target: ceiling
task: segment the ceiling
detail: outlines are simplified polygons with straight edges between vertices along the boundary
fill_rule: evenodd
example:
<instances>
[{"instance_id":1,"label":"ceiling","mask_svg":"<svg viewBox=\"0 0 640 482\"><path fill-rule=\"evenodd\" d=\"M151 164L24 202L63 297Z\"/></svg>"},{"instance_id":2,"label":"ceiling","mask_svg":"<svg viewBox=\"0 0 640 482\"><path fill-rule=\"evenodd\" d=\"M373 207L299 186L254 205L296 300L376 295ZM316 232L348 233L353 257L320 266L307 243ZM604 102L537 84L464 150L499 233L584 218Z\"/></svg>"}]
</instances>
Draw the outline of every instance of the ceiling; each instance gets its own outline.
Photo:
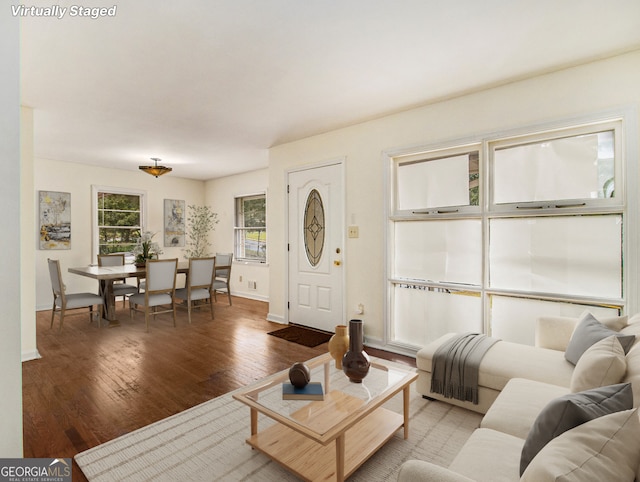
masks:
<instances>
[{"instance_id":1,"label":"ceiling","mask_svg":"<svg viewBox=\"0 0 640 482\"><path fill-rule=\"evenodd\" d=\"M94 19L67 15L61 19L27 16L21 19L21 103L34 108L35 157L135 170L154 156L173 169L171 176L205 180L267 167L270 147L429 103L640 48L640 0L449 0L156 0L96 0L91 6L116 6L116 16ZM55 2L35 0L27 5L50 7ZM59 0L56 4L66 8L77 3Z\"/></svg>"}]
</instances>

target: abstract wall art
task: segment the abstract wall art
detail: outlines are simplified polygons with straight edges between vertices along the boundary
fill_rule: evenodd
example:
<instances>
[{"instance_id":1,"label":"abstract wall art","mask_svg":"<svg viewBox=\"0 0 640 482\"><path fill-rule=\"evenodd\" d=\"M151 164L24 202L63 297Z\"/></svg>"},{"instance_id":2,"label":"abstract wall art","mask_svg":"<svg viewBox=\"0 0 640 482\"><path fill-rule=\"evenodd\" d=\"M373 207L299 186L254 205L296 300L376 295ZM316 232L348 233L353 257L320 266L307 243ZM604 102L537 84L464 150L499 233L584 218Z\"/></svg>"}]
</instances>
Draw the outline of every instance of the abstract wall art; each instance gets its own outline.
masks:
<instances>
[{"instance_id":1,"label":"abstract wall art","mask_svg":"<svg viewBox=\"0 0 640 482\"><path fill-rule=\"evenodd\" d=\"M48 191L39 191L39 249L46 250L66 250L71 249L71 193Z\"/></svg>"}]
</instances>

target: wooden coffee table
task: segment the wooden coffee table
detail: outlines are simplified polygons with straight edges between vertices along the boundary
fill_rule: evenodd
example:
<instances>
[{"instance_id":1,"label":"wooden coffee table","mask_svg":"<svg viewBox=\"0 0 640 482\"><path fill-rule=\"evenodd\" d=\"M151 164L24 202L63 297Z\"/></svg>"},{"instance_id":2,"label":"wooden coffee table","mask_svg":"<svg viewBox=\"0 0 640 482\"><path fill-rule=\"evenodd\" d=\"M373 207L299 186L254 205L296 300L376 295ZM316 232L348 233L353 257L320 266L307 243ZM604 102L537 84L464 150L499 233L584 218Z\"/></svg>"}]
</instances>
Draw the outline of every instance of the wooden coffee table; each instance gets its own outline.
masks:
<instances>
[{"instance_id":1,"label":"wooden coffee table","mask_svg":"<svg viewBox=\"0 0 640 482\"><path fill-rule=\"evenodd\" d=\"M305 362L312 371L312 381L322 382L325 393L324 401L282 400L282 383L288 380L288 369L252 384L235 393L232 397L250 406L251 435L247 440L248 444L264 453L304 480L333 480L342 481L349 476L396 433L400 428L404 428L404 438L408 438L410 385L417 377L416 369L404 367L372 357L370 370L362 383L352 383L341 370L336 369L329 353ZM381 406L399 392L403 393L403 414L399 414ZM263 414L277 422L262 430L258 430L258 413Z\"/></svg>"}]
</instances>

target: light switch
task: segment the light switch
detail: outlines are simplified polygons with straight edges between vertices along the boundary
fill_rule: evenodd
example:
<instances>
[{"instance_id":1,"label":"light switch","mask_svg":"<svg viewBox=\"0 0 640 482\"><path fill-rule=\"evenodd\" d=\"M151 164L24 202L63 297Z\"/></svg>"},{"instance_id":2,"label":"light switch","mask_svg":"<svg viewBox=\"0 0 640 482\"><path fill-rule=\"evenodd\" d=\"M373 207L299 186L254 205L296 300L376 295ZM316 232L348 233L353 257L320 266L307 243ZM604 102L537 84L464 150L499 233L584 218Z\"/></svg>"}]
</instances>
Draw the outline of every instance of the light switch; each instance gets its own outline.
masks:
<instances>
[{"instance_id":1,"label":"light switch","mask_svg":"<svg viewBox=\"0 0 640 482\"><path fill-rule=\"evenodd\" d=\"M348 229L348 237L351 238L358 238L359 236L359 227L357 226L349 226Z\"/></svg>"}]
</instances>

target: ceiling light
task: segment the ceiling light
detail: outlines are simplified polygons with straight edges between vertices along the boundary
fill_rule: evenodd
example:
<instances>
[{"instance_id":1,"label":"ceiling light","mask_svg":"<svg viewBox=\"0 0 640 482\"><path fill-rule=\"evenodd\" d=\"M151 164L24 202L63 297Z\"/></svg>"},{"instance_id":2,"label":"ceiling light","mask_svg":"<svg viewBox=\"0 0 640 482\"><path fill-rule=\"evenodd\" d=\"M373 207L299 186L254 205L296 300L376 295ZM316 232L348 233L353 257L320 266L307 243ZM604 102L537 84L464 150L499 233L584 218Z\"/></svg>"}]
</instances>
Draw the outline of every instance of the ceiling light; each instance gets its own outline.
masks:
<instances>
[{"instance_id":1,"label":"ceiling light","mask_svg":"<svg viewBox=\"0 0 640 482\"><path fill-rule=\"evenodd\" d=\"M153 166L139 166L139 169L147 173L156 177L156 178L162 175L172 171L172 168L163 166L162 165L158 165L158 161L162 160L158 158L152 158L150 159L155 162Z\"/></svg>"}]
</instances>

